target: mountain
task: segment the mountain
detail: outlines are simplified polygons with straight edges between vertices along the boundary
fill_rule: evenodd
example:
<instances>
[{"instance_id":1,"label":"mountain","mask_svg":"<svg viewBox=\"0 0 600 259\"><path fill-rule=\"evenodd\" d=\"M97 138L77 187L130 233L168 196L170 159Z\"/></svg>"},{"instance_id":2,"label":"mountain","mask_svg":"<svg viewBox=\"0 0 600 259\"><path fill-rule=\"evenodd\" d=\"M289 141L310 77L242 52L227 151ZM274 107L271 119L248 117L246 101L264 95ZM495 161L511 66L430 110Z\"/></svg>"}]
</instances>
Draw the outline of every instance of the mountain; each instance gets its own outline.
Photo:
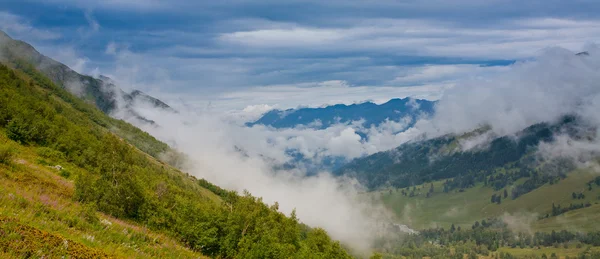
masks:
<instances>
[{"instance_id":1,"label":"mountain","mask_svg":"<svg viewBox=\"0 0 600 259\"><path fill-rule=\"evenodd\" d=\"M27 70L33 68L40 72L55 84L67 90L71 93L84 100L95 105L99 109L105 113L110 114L116 110L121 103L124 107L124 112L126 116L133 116L139 119L150 122L133 110L132 105L136 101L149 103L158 108L174 111L170 106L155 98L147 95L137 90L130 93L125 92L115 84L113 80L105 76L101 76L98 78L80 74L61 63L41 54L29 44L25 42L13 39L4 32L0 31L0 62L4 63L23 70Z\"/></svg>"},{"instance_id":2,"label":"mountain","mask_svg":"<svg viewBox=\"0 0 600 259\"><path fill-rule=\"evenodd\" d=\"M404 144L392 150L353 160L335 172L338 175L354 176L371 190L364 197L381 202L397 216L398 220L419 233L400 237L395 241L383 241L379 249L390 257L425 258L468 258L502 258L586 258L600 258L600 227L592 222L600 221L600 177L597 172L598 152L589 154L592 159L584 166L568 156L570 152L559 153L566 156L545 156L540 144L562 146L564 138L568 138L570 143L575 142L596 145L596 128L577 116L565 116L556 121L532 125L511 136L497 136L488 126L460 135L448 135L432 139L418 140ZM463 251L455 254L451 251Z\"/></svg>"},{"instance_id":3,"label":"mountain","mask_svg":"<svg viewBox=\"0 0 600 259\"><path fill-rule=\"evenodd\" d=\"M591 216L600 208L596 202L600 189L594 184L596 176L587 169L578 169L574 160L563 157L548 158L539 154L540 143L550 144L555 143L559 137L568 137L571 141L592 142L595 138L595 128L576 116L564 116L560 120L532 125L511 136L497 136L487 127L459 135L448 135L430 139L409 142L391 150L356 159L338 169L335 174L355 177L371 190L370 194L380 199L412 228L422 230L434 226L448 227L453 223L467 228L477 221L503 217L504 213L523 213L536 216L528 220L541 230L562 230L584 223L558 219L559 214L571 215L570 210L577 210L577 220ZM561 207L553 211L555 205Z\"/></svg>"},{"instance_id":4,"label":"mountain","mask_svg":"<svg viewBox=\"0 0 600 259\"><path fill-rule=\"evenodd\" d=\"M561 121L554 123L541 123L533 125L519 132L513 136L494 136L489 128L484 128L459 136L449 135L422 141L415 141L406 143L392 150L381 152L362 158L356 159L338 169L334 174L354 176L369 188L374 189L381 187L390 186L401 188L438 180L455 178L456 183L452 185L448 184L447 188L464 188L476 182L483 182L485 178L495 174L499 169L516 170L516 175L511 177L513 181L518 179L518 175L524 177L539 169L540 163L532 156L541 142L552 142L556 135L565 133L572 137L582 138L591 134L584 131L580 120L572 116L565 116ZM566 170L572 166L563 163ZM563 169L556 173L566 173Z\"/></svg>"},{"instance_id":5,"label":"mountain","mask_svg":"<svg viewBox=\"0 0 600 259\"><path fill-rule=\"evenodd\" d=\"M145 132L123 121L106 116L97 106L108 108L114 103L113 95L105 94L97 83L104 81L82 77L60 64L53 63L23 43L16 41L17 46L1 46L4 54L18 54L38 63L51 62L43 73L21 58L8 58L7 64L0 64L0 206L0 258L207 258L282 258L351 258L345 249L322 229L309 227L299 222L294 214L287 216L280 212L277 204L270 206L248 193L241 195L221 188L203 179L198 179L158 159L162 154L169 153L178 157L177 152ZM72 94L64 84L57 84L53 81L65 82L61 76L67 76L69 80L89 80L83 89L98 95L82 100ZM52 80L44 75L53 71L57 77ZM12 53L21 47L24 53ZM116 91L120 90L113 86L107 86Z\"/></svg>"},{"instance_id":6,"label":"mountain","mask_svg":"<svg viewBox=\"0 0 600 259\"><path fill-rule=\"evenodd\" d=\"M282 110L272 110L268 112L255 122L247 123L247 126L260 125L270 126L276 128L292 128L302 125L320 129L324 129L334 124L341 123L345 124L353 121L364 120L363 125L367 127L374 125L376 126L382 123L387 119L394 121L399 121L406 117L411 118L413 124L419 116L427 116L433 114L435 102L431 101L418 99L405 98L403 99L392 99L385 103L380 105L370 102L348 105L340 104L319 108L305 108Z\"/></svg>"}]
</instances>

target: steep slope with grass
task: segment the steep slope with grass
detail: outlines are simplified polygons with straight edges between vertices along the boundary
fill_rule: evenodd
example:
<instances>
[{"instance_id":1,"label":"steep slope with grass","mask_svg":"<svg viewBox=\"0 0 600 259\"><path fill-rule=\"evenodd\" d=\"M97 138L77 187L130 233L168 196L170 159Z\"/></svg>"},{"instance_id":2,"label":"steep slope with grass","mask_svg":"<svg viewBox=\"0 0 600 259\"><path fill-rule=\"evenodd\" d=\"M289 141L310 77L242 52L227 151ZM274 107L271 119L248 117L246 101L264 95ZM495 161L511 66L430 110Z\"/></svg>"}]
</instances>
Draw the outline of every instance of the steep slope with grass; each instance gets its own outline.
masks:
<instances>
[{"instance_id":1,"label":"steep slope with grass","mask_svg":"<svg viewBox=\"0 0 600 259\"><path fill-rule=\"evenodd\" d=\"M207 256L229 258L280 258L285 255L294 258L349 258L339 243L331 240L323 230L309 228L300 224L294 215L287 216L279 212L277 204L269 206L249 194L239 195L185 174L154 158L167 151L168 147L131 125L110 118L55 84L25 63L16 70L0 64L0 202L8 208L2 211L2 230L1 251L11 256L39 255L85 257L198 257L200 253ZM16 247L19 242L29 245Z\"/></svg>"}]
</instances>

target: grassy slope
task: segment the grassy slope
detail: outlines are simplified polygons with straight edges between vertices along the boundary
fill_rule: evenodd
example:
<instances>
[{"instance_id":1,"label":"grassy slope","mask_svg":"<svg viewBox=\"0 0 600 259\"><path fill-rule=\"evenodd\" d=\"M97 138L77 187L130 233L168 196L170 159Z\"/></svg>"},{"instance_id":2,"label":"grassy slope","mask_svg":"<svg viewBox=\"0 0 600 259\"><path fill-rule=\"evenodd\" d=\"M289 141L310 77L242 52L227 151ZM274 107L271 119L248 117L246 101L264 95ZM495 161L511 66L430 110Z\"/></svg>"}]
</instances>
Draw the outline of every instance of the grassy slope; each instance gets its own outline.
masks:
<instances>
[{"instance_id":1,"label":"grassy slope","mask_svg":"<svg viewBox=\"0 0 600 259\"><path fill-rule=\"evenodd\" d=\"M174 240L162 234L153 232L139 225L110 217L73 201L74 184L71 178L82 169L64 161L49 161L38 156L35 147L22 146L8 139L2 131L0 135L0 144L9 145L15 150L16 155L8 165L0 164L0 217L13 223L0 222L0 243L5 242L15 245L20 244L15 240L21 240L21 245L8 248L4 246L3 257L22 257L28 255L57 257L79 251L84 258L92 254L84 252L95 252L95 255L104 255L108 257L133 258L198 258L203 256L184 247ZM77 245L65 245L64 241L55 246L42 237L54 236L56 240L68 240L83 247L80 251L71 250ZM29 228L40 230L41 235L31 235L30 231L23 230ZM60 171L50 166L61 164L65 168ZM71 176L66 177L65 172L70 172Z\"/></svg>"},{"instance_id":2,"label":"grassy slope","mask_svg":"<svg viewBox=\"0 0 600 259\"><path fill-rule=\"evenodd\" d=\"M596 176L584 170L572 172L567 178L552 185L547 184L514 200L510 199L503 199L500 205L490 203L491 194L502 194L502 190L496 191L489 187L485 187L481 184L461 192L442 193L442 181L434 182L434 193L429 199L424 196L429 189L429 184L419 186L420 190L415 197L403 196L399 189L389 189L373 193L374 197L380 197L386 205L394 211L400 220L418 229L438 226L447 227L454 223L463 227L469 227L476 221L490 217L502 215L506 212L515 215L524 215L528 213L536 213L541 216L551 211L552 203L568 207L569 203L584 203L588 201L592 203L592 207L567 212L557 217L552 217L533 222L534 229L548 231L554 230L579 228L587 230L599 230L600 226L590 223L594 219L599 218L600 205L596 204L600 191L595 185L591 192L587 190L587 182L591 180ZM582 200L572 200L571 192L584 192L586 198Z\"/></svg>"},{"instance_id":3,"label":"grassy slope","mask_svg":"<svg viewBox=\"0 0 600 259\"><path fill-rule=\"evenodd\" d=\"M562 259L568 256L572 258L577 258L578 255L588 249L591 251L600 251L600 247L592 247L586 246L579 248L575 247L575 245L571 245L571 246L567 248L561 247L557 248L553 247L529 248L515 248L505 247L499 248L497 253L503 252L505 253L509 253L520 258L525 257L536 256L540 257L545 254L549 258L554 253Z\"/></svg>"}]
</instances>

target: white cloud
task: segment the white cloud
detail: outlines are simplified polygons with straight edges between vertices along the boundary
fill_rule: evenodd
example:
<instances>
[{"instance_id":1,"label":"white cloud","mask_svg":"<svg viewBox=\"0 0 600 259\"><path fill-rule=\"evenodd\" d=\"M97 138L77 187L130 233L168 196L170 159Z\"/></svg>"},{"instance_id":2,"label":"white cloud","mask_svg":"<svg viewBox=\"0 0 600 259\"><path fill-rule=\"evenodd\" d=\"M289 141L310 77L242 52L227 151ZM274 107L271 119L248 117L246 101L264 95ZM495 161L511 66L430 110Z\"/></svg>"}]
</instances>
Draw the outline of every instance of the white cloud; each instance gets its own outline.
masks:
<instances>
[{"instance_id":1,"label":"white cloud","mask_svg":"<svg viewBox=\"0 0 600 259\"><path fill-rule=\"evenodd\" d=\"M358 152L343 148L349 144L355 145L356 150L361 150L359 139L353 129L340 125L328 130L318 131L307 129L293 129L277 131L263 127L248 128L229 122L214 114L203 112L188 113L184 110L178 114L163 114L154 110L141 110L143 115L157 122L161 127L140 125L143 129L190 156L191 166L185 170L198 177L204 178L222 187L239 191L247 190L271 204L278 201L280 210L288 214L295 208L300 220L311 226L324 228L336 239L359 251L367 251L376 235L383 234L378 227L382 221L389 222L388 213L381 205L362 200L358 194L363 190L352 179L336 179L326 172L308 177L298 170L274 171L273 166L286 160L285 148L296 148L308 155L323 152L323 148L332 148L332 153ZM240 154L239 149L245 151Z\"/></svg>"},{"instance_id":2,"label":"white cloud","mask_svg":"<svg viewBox=\"0 0 600 259\"><path fill-rule=\"evenodd\" d=\"M88 11L84 13L86 20L87 21L90 28L93 32L97 32L100 28L100 24L98 22L94 17L91 12L92 11Z\"/></svg>"},{"instance_id":3,"label":"white cloud","mask_svg":"<svg viewBox=\"0 0 600 259\"><path fill-rule=\"evenodd\" d=\"M113 9L120 10L126 9L139 10L159 10L162 8L172 8L173 6L164 1L156 0L106 0L102 1L90 0L46 0L42 1L38 0L28 0L31 1L36 2L53 3L57 4L75 6L84 9L93 9L97 8L115 10Z\"/></svg>"},{"instance_id":4,"label":"white cloud","mask_svg":"<svg viewBox=\"0 0 600 259\"><path fill-rule=\"evenodd\" d=\"M502 66L498 66L488 67L479 65L463 64L457 65L428 65L409 68L405 71L401 75L390 81L390 84L411 85L418 84L464 80L469 78L484 77L496 73L508 70L508 67Z\"/></svg>"},{"instance_id":5,"label":"white cloud","mask_svg":"<svg viewBox=\"0 0 600 259\"><path fill-rule=\"evenodd\" d=\"M302 46L317 45L331 43L344 39L344 34L334 30L300 28L285 29L269 29L250 31L234 32L221 35L218 39L225 41L245 44L255 46L289 47Z\"/></svg>"},{"instance_id":6,"label":"white cloud","mask_svg":"<svg viewBox=\"0 0 600 259\"><path fill-rule=\"evenodd\" d=\"M595 125L600 125L600 119L597 112L600 105L600 52L596 46L588 46L589 56L578 56L573 52L559 48L548 49L535 59L512 65L508 71L484 78L474 79L457 82L455 86L445 91L437 104L435 114L431 120L417 122L416 128L432 137L449 133L461 134L488 124L493 133L501 136L515 133L533 124L543 122L554 122L562 116L569 114L579 115ZM466 147L479 146L482 142L480 138L472 143L465 143Z\"/></svg>"},{"instance_id":7,"label":"white cloud","mask_svg":"<svg viewBox=\"0 0 600 259\"><path fill-rule=\"evenodd\" d=\"M77 29L78 32L81 38L84 39L89 38L95 34L98 33L101 27L97 20L95 18L92 13L93 12L89 10L84 12L84 16L86 21L87 21L87 26L82 26Z\"/></svg>"},{"instance_id":8,"label":"white cloud","mask_svg":"<svg viewBox=\"0 0 600 259\"><path fill-rule=\"evenodd\" d=\"M488 58L520 58L529 57L534 53L548 46L558 46L574 50L580 49L585 42L600 41L600 20L573 20L541 17L543 18L529 18L508 22L498 23L491 27L479 27L468 25L419 19L367 19L343 28L316 28L296 26L291 28L267 29L258 29L225 33L219 36L219 40L259 48L309 48L321 51L338 51L342 50L353 51L375 51L382 50L423 55L439 55L455 57Z\"/></svg>"},{"instance_id":9,"label":"white cloud","mask_svg":"<svg viewBox=\"0 0 600 259\"><path fill-rule=\"evenodd\" d=\"M311 83L304 83L292 85L278 85L255 87L224 93L209 97L211 102L222 110L229 110L240 109L248 104L259 103L278 107L281 109L294 108L302 106L313 107L319 107L327 104L331 105L336 104L348 104L364 102L370 100L376 103L383 103L388 101L393 98L414 97L412 98L433 100L438 99L445 89L452 87L452 84L434 84L419 86L404 87L386 86L350 86L344 81L335 80L337 81L331 81Z\"/></svg>"},{"instance_id":10,"label":"white cloud","mask_svg":"<svg viewBox=\"0 0 600 259\"><path fill-rule=\"evenodd\" d=\"M62 34L48 30L42 30L34 28L30 23L30 22L21 17L4 11L0 11L0 29L8 33L12 37L29 41L33 41L54 40L60 38Z\"/></svg>"},{"instance_id":11,"label":"white cloud","mask_svg":"<svg viewBox=\"0 0 600 259\"><path fill-rule=\"evenodd\" d=\"M42 47L43 52L51 58L57 60L66 65L75 71L79 73L86 74L91 74L94 68L89 68L90 62L89 58L81 55L76 51L74 47L70 46L63 46L59 48L54 48Z\"/></svg>"}]
</instances>

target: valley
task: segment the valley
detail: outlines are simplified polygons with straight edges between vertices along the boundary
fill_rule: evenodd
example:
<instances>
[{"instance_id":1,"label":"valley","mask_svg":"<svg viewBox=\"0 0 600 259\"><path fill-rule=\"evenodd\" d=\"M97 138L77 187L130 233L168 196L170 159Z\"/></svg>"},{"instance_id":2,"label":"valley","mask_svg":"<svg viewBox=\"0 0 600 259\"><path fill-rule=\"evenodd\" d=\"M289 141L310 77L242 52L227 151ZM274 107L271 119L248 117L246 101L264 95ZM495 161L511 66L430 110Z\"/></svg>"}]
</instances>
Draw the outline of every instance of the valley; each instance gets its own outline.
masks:
<instances>
[{"instance_id":1,"label":"valley","mask_svg":"<svg viewBox=\"0 0 600 259\"><path fill-rule=\"evenodd\" d=\"M368 1L137 1L7 0L0 7L0 258L82 258L357 259L600 259L600 46L600 4L593 1L492 1Z\"/></svg>"}]
</instances>

